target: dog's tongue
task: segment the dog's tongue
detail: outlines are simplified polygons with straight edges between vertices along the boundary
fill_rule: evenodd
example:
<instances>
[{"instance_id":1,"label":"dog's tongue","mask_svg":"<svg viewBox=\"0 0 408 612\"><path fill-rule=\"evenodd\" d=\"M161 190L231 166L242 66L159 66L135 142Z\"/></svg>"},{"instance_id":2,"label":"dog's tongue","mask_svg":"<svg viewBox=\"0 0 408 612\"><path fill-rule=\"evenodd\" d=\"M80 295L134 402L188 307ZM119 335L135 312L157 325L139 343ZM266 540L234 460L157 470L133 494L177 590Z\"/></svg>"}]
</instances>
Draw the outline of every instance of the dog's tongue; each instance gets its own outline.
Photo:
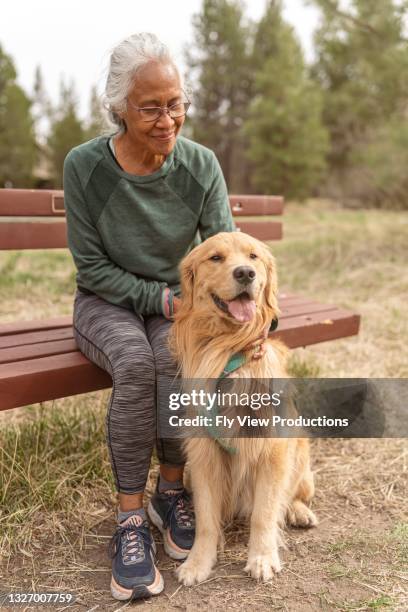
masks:
<instances>
[{"instance_id":1,"label":"dog's tongue","mask_svg":"<svg viewBox=\"0 0 408 612\"><path fill-rule=\"evenodd\" d=\"M254 317L256 310L256 306L255 301L245 296L241 296L233 300L227 302L228 310L231 315L237 320L241 322L245 322L249 321Z\"/></svg>"}]
</instances>

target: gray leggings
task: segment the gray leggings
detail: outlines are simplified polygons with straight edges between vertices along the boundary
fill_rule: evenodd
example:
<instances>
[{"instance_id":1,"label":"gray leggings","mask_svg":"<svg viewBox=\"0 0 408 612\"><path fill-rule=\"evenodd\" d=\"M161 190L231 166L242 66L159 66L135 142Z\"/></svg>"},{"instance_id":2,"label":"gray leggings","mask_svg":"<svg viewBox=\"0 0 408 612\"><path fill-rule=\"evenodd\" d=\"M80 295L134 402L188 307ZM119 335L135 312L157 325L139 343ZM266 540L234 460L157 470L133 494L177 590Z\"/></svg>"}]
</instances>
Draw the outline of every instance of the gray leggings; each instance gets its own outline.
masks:
<instances>
[{"instance_id":1,"label":"gray leggings","mask_svg":"<svg viewBox=\"0 0 408 612\"><path fill-rule=\"evenodd\" d=\"M74 335L79 348L90 360L109 373L113 381L113 388L108 407L106 419L106 431L112 469L118 492L131 494L144 491L150 465L152 452L155 442L160 463L169 466L180 466L185 463L179 440L156 439L156 398L161 388L165 388L176 378L176 366L167 346L167 337L171 323L162 316L156 315L143 318L131 311L114 305L94 295L88 295L78 291L75 298L74 311Z\"/></svg>"}]
</instances>

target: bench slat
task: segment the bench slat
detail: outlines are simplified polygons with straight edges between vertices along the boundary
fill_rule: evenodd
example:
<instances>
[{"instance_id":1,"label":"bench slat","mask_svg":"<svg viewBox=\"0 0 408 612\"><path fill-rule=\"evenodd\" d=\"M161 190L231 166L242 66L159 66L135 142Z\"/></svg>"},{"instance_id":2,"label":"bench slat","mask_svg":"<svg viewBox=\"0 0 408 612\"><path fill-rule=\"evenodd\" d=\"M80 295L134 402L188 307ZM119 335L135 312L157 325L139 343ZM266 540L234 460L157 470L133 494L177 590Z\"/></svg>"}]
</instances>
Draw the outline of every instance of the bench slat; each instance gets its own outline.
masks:
<instances>
[{"instance_id":1,"label":"bench slat","mask_svg":"<svg viewBox=\"0 0 408 612\"><path fill-rule=\"evenodd\" d=\"M36 331L24 333L6 335L4 336L0 336L0 350L20 346L25 346L41 342L45 343L69 339L73 338L72 323L72 318L71 321L71 326L54 329Z\"/></svg>"},{"instance_id":2,"label":"bench slat","mask_svg":"<svg viewBox=\"0 0 408 612\"><path fill-rule=\"evenodd\" d=\"M8 222L0 222L0 250L50 249L67 247L66 226L65 220L46 222L34 221Z\"/></svg>"},{"instance_id":3,"label":"bench slat","mask_svg":"<svg viewBox=\"0 0 408 612\"><path fill-rule=\"evenodd\" d=\"M360 316L352 312L339 309L334 309L321 313L314 313L310 315L294 316L283 320L274 335L279 338L290 348L294 348L303 347L318 343L351 336L358 334L360 322Z\"/></svg>"},{"instance_id":4,"label":"bench slat","mask_svg":"<svg viewBox=\"0 0 408 612\"><path fill-rule=\"evenodd\" d=\"M15 321L8 323L0 323L0 336L30 332L68 327L72 326L72 315L67 315L65 316L55 317L47 319L30 320L22 321ZM316 302L307 298L286 292L279 294L279 306L284 312L295 302L306 304L315 304Z\"/></svg>"},{"instance_id":5,"label":"bench slat","mask_svg":"<svg viewBox=\"0 0 408 612\"><path fill-rule=\"evenodd\" d=\"M14 351L21 355L20 359L28 359L33 358L29 355L41 355L56 354L59 352L69 352L66 350L54 350L60 344L63 349L65 349L65 342L73 341L72 319L70 326L48 330L45 333L40 331L9 335L0 339L0 363L12 361L9 357ZM286 308L280 304L282 312L280 318L279 331L285 331L292 328L294 319L296 325L302 326L309 321L313 323L330 320L334 317L335 321L339 312L349 312L347 311L340 311L336 306L316 303L304 305L298 305ZM8 358L3 358L5 353ZM23 353L27 350L27 356Z\"/></svg>"},{"instance_id":6,"label":"bench slat","mask_svg":"<svg viewBox=\"0 0 408 612\"><path fill-rule=\"evenodd\" d=\"M0 250L50 249L57 248L67 248L66 223L62 218L60 221L30 221L8 222L0 222ZM282 222L264 221L252 222L244 221L240 221L235 224L244 232L247 233L260 240L277 240L282 238Z\"/></svg>"},{"instance_id":7,"label":"bench slat","mask_svg":"<svg viewBox=\"0 0 408 612\"><path fill-rule=\"evenodd\" d=\"M49 342L41 342L34 344L11 347L0 350L0 364L11 363L32 359L54 355L58 355L66 353L79 351L75 341L72 336L71 339Z\"/></svg>"},{"instance_id":8,"label":"bench slat","mask_svg":"<svg viewBox=\"0 0 408 612\"><path fill-rule=\"evenodd\" d=\"M72 327L72 315L57 317L46 319L31 320L6 323L0 323L0 349L2 346L1 337L16 334L30 333L39 331L54 330ZM280 319L290 316L302 315L308 312L319 312L338 307L337 306L328 304L320 303L299 295L291 294L285 292L278 295L279 306L282 312ZM24 344L26 338L22 338L20 342L17 340L15 345L19 344ZM37 337L32 338L30 336L27 343L31 343L30 340L37 341ZM52 334L47 340L56 340ZM43 334L38 338L45 338Z\"/></svg>"},{"instance_id":9,"label":"bench slat","mask_svg":"<svg viewBox=\"0 0 408 612\"><path fill-rule=\"evenodd\" d=\"M0 324L0 337L7 335L44 330L54 329L66 327L72 327L72 315L57 317L43 320L42 319L36 320L19 321Z\"/></svg>"},{"instance_id":10,"label":"bench slat","mask_svg":"<svg viewBox=\"0 0 408 612\"><path fill-rule=\"evenodd\" d=\"M282 223L271 221L236 221L235 223L237 228L241 231L246 233L262 241L278 240L282 239L283 232L282 229Z\"/></svg>"},{"instance_id":11,"label":"bench slat","mask_svg":"<svg viewBox=\"0 0 408 612\"><path fill-rule=\"evenodd\" d=\"M62 190L40 190L18 189L0 189L0 217L5 216L52 216L56 215L61 216L65 216L64 201L64 194Z\"/></svg>"},{"instance_id":12,"label":"bench slat","mask_svg":"<svg viewBox=\"0 0 408 612\"><path fill-rule=\"evenodd\" d=\"M280 306L281 310L280 320L291 317L295 316L310 315L314 313L320 313L329 312L333 310L338 310L337 306L329 304L313 303L305 303L301 303L293 304L288 304L284 306L285 307Z\"/></svg>"},{"instance_id":13,"label":"bench slat","mask_svg":"<svg viewBox=\"0 0 408 612\"><path fill-rule=\"evenodd\" d=\"M283 204L284 200L282 196L270 196L248 195L230 195L229 197L231 209L234 216L250 216L255 215L259 216L272 215L281 215L283 212Z\"/></svg>"},{"instance_id":14,"label":"bench slat","mask_svg":"<svg viewBox=\"0 0 408 612\"><path fill-rule=\"evenodd\" d=\"M56 356L52 356L4 365L0 368L0 410L8 409L93 391L109 387L113 384L108 374L86 359L78 350L77 352Z\"/></svg>"},{"instance_id":15,"label":"bench slat","mask_svg":"<svg viewBox=\"0 0 408 612\"><path fill-rule=\"evenodd\" d=\"M34 217L65 216L64 199L64 192L61 190L38 190L16 189L3 189L0 189L0 217L36 216ZM234 216L240 216L245 215L250 216L281 215L283 212L283 206L284 200L282 196L256 195L230 195L229 198L231 209Z\"/></svg>"}]
</instances>

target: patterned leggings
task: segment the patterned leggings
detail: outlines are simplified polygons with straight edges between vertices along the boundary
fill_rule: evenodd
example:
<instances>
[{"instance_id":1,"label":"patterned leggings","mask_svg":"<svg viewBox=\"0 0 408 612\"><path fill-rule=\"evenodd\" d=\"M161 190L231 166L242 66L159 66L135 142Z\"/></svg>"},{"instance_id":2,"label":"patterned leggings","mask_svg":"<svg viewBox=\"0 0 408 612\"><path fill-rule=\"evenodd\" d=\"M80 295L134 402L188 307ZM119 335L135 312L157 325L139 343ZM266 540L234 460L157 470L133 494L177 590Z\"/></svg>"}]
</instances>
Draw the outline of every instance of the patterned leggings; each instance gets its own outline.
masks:
<instances>
[{"instance_id":1,"label":"patterned leggings","mask_svg":"<svg viewBox=\"0 0 408 612\"><path fill-rule=\"evenodd\" d=\"M78 291L75 298L74 311L74 335L79 348L90 360L109 373L113 381L113 388L108 407L106 419L106 431L112 469L118 492L128 494L138 493L144 490L150 465L152 452L155 442L160 463L169 466L182 466L184 462L180 441L175 439L156 439L156 399L161 388L165 389L176 378L176 366L167 346L167 336L171 323L160 315L141 317L131 311L114 305L94 295L88 295Z\"/></svg>"}]
</instances>

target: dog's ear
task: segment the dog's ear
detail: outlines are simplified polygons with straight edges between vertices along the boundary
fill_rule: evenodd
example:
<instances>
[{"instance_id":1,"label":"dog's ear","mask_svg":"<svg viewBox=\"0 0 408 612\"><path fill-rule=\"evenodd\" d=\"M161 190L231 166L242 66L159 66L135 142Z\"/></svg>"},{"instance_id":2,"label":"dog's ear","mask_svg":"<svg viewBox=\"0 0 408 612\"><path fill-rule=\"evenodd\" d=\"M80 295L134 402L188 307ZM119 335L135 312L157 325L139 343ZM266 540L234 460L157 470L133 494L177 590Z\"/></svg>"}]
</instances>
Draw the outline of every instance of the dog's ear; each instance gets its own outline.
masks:
<instances>
[{"instance_id":1,"label":"dog's ear","mask_svg":"<svg viewBox=\"0 0 408 612\"><path fill-rule=\"evenodd\" d=\"M194 268L195 259L193 251L182 261L180 268L181 294L183 309L191 310L193 303Z\"/></svg>"},{"instance_id":2,"label":"dog's ear","mask_svg":"<svg viewBox=\"0 0 408 612\"><path fill-rule=\"evenodd\" d=\"M265 302L270 312L268 313L272 319L277 319L280 313L277 300L278 288L276 265L275 259L267 247L263 245L267 277L265 289Z\"/></svg>"}]
</instances>

